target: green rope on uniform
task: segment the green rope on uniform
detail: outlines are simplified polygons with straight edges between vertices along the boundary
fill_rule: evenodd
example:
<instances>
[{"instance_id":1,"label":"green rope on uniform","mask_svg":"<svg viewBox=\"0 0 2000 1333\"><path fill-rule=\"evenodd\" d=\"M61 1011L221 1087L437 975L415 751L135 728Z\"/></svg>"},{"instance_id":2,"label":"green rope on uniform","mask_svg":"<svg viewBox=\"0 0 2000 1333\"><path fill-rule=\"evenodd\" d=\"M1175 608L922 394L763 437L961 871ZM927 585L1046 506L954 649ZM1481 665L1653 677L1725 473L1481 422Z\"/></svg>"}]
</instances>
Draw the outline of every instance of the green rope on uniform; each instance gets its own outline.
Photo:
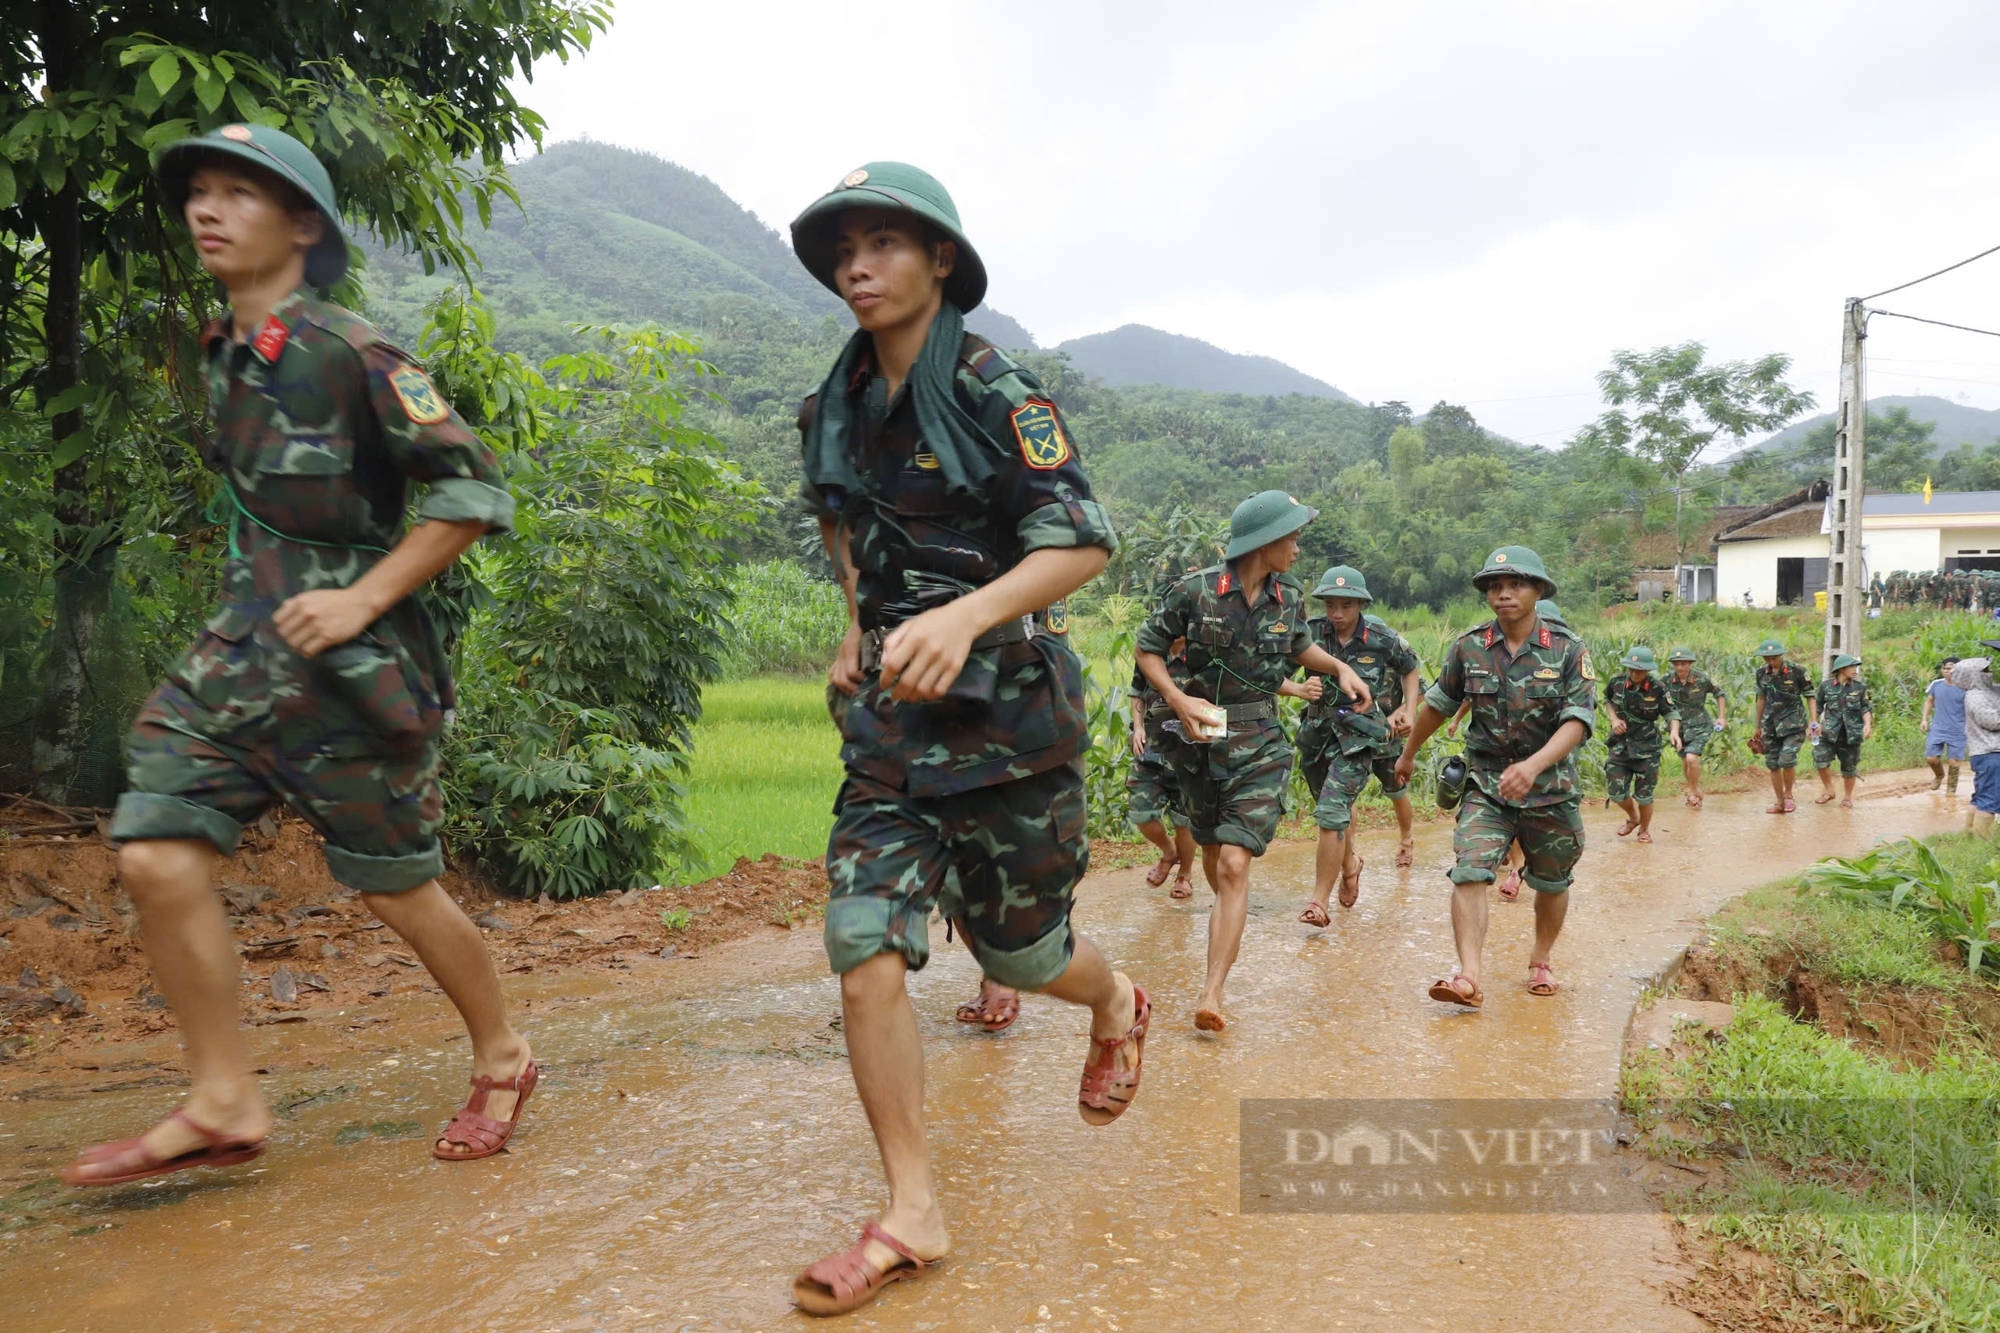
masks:
<instances>
[{"instance_id":1,"label":"green rope on uniform","mask_svg":"<svg viewBox=\"0 0 2000 1333\"><path fill-rule=\"evenodd\" d=\"M387 548L361 543L337 543L297 537L277 529L259 518L244 506L229 479L225 475L222 489L211 500L204 513L205 522L220 523L226 517L229 524L229 555L234 559L243 558L238 539L238 519L245 518L274 537L296 544L336 550L364 550L386 555L390 553ZM233 511L224 508L225 497L233 507Z\"/></svg>"}]
</instances>

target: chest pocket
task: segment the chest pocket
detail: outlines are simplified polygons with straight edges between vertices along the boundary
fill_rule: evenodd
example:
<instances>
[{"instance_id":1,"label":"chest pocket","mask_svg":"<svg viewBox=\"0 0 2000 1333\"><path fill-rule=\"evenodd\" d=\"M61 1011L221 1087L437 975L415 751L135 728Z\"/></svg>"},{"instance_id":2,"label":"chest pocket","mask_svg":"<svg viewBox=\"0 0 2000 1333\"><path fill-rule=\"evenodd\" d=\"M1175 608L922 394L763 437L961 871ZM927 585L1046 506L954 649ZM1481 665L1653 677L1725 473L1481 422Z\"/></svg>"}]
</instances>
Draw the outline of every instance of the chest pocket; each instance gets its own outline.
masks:
<instances>
[{"instance_id":1,"label":"chest pocket","mask_svg":"<svg viewBox=\"0 0 2000 1333\"><path fill-rule=\"evenodd\" d=\"M914 467L904 468L897 476L896 510L899 514L916 515L945 515L969 512L970 506L966 498L952 495L948 490L944 474L939 470Z\"/></svg>"},{"instance_id":2,"label":"chest pocket","mask_svg":"<svg viewBox=\"0 0 2000 1333\"><path fill-rule=\"evenodd\" d=\"M1256 638L1256 651L1261 654L1289 654L1292 647L1292 634L1288 631L1273 632L1266 630L1259 632Z\"/></svg>"},{"instance_id":3,"label":"chest pocket","mask_svg":"<svg viewBox=\"0 0 2000 1333\"><path fill-rule=\"evenodd\" d=\"M1193 628L1189 636L1193 642L1217 649L1231 647L1235 641L1235 630L1230 625L1209 621L1205 621Z\"/></svg>"},{"instance_id":4,"label":"chest pocket","mask_svg":"<svg viewBox=\"0 0 2000 1333\"><path fill-rule=\"evenodd\" d=\"M1498 719L1503 707L1502 683L1499 677L1489 674L1467 675L1464 684L1465 700L1471 704L1474 716L1489 721Z\"/></svg>"}]
</instances>

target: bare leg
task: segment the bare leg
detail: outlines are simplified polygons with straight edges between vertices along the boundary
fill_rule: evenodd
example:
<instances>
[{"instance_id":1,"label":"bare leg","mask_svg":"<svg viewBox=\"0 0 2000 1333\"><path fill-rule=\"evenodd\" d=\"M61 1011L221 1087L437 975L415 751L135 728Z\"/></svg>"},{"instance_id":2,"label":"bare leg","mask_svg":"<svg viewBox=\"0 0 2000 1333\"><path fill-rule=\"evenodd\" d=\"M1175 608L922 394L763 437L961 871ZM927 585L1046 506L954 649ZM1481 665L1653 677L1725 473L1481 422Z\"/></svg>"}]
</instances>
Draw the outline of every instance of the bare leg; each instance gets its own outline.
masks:
<instances>
[{"instance_id":1,"label":"bare leg","mask_svg":"<svg viewBox=\"0 0 2000 1333\"><path fill-rule=\"evenodd\" d=\"M264 1138L274 1123L258 1090L239 1022L240 988L238 959L226 915L210 884L217 853L206 840L140 840L125 845L119 856L119 877L137 910L146 954L155 982L178 1021L191 1075L191 1088L182 1109L199 1124L231 1138L252 1141ZM202 1147L205 1141L181 1121L167 1119L144 1135L145 1150L161 1160ZM119 1164L110 1162L99 1175L119 1174Z\"/></svg>"},{"instance_id":2,"label":"bare leg","mask_svg":"<svg viewBox=\"0 0 2000 1333\"><path fill-rule=\"evenodd\" d=\"M1842 776L1843 788L1842 808L1851 808L1858 775L1844 773Z\"/></svg>"},{"instance_id":3,"label":"bare leg","mask_svg":"<svg viewBox=\"0 0 2000 1333\"><path fill-rule=\"evenodd\" d=\"M1176 827L1174 833L1177 861L1174 886L1171 892L1173 896L1184 899L1192 897L1193 889L1192 881L1194 867L1197 862L1198 850L1191 831L1186 824L1182 823Z\"/></svg>"},{"instance_id":4,"label":"bare leg","mask_svg":"<svg viewBox=\"0 0 2000 1333\"><path fill-rule=\"evenodd\" d=\"M1835 790L1832 778L1832 771L1830 767L1817 768L1817 773L1823 788L1823 793L1818 802L1820 804L1830 803L1835 797Z\"/></svg>"},{"instance_id":5,"label":"bare leg","mask_svg":"<svg viewBox=\"0 0 2000 1333\"><path fill-rule=\"evenodd\" d=\"M1683 769L1689 803L1697 807L1701 804L1702 796L1700 785L1701 769L1701 760L1697 755L1688 754L1683 756Z\"/></svg>"},{"instance_id":6,"label":"bare leg","mask_svg":"<svg viewBox=\"0 0 2000 1333\"><path fill-rule=\"evenodd\" d=\"M1553 948L1563 928L1569 902L1569 892L1551 893L1535 891L1535 941L1530 962L1550 963Z\"/></svg>"},{"instance_id":7,"label":"bare leg","mask_svg":"<svg viewBox=\"0 0 2000 1333\"><path fill-rule=\"evenodd\" d=\"M1948 765L1946 784L1947 794L1955 794L1958 788L1959 776L1959 765L1955 762Z\"/></svg>"},{"instance_id":8,"label":"bare leg","mask_svg":"<svg viewBox=\"0 0 2000 1333\"><path fill-rule=\"evenodd\" d=\"M1325 910L1328 906L1334 887L1340 879L1350 855L1350 840L1346 830L1330 830L1321 828L1318 834L1315 863L1315 886L1310 902Z\"/></svg>"},{"instance_id":9,"label":"bare leg","mask_svg":"<svg viewBox=\"0 0 2000 1333\"><path fill-rule=\"evenodd\" d=\"M1480 882L1454 885L1451 907L1451 918L1455 944L1459 960L1459 973L1479 989L1484 944L1488 923L1488 903L1487 884Z\"/></svg>"},{"instance_id":10,"label":"bare leg","mask_svg":"<svg viewBox=\"0 0 2000 1333\"><path fill-rule=\"evenodd\" d=\"M1399 831L1399 848L1396 860L1396 866L1405 867L1413 865L1414 839L1414 807L1409 797L1405 795L1394 798L1392 802L1396 815Z\"/></svg>"},{"instance_id":11,"label":"bare leg","mask_svg":"<svg viewBox=\"0 0 2000 1333\"><path fill-rule=\"evenodd\" d=\"M1225 980L1238 956L1247 917L1248 880L1253 859L1248 849L1231 844L1204 848L1204 868L1216 897L1209 922L1207 972L1197 1006L1198 1025L1204 1012L1220 1016Z\"/></svg>"},{"instance_id":12,"label":"bare leg","mask_svg":"<svg viewBox=\"0 0 2000 1333\"><path fill-rule=\"evenodd\" d=\"M1641 824L1640 808L1630 797L1615 802L1626 815L1626 822L1618 831L1618 835L1622 837L1630 833Z\"/></svg>"},{"instance_id":13,"label":"bare leg","mask_svg":"<svg viewBox=\"0 0 2000 1333\"><path fill-rule=\"evenodd\" d=\"M1937 790L1943 783L1945 776L1945 767L1941 758L1935 757L1926 757L1926 763L1933 774L1932 790Z\"/></svg>"},{"instance_id":14,"label":"bare leg","mask_svg":"<svg viewBox=\"0 0 2000 1333\"><path fill-rule=\"evenodd\" d=\"M889 1205L879 1218L882 1228L928 1260L950 1251L950 1240L941 1206L936 1196L923 1119L924 1061L916 1020L905 986L907 964L899 952L880 953L841 977L844 1028L851 1070L882 1160L889 1191ZM865 1253L883 1272L903 1261L895 1252L872 1240Z\"/></svg>"},{"instance_id":15,"label":"bare leg","mask_svg":"<svg viewBox=\"0 0 2000 1333\"><path fill-rule=\"evenodd\" d=\"M1159 849L1160 855L1155 867L1148 873L1147 882L1154 887L1164 882L1176 860L1176 840L1167 830L1161 820L1155 819L1139 825L1139 830L1146 840Z\"/></svg>"},{"instance_id":16,"label":"bare leg","mask_svg":"<svg viewBox=\"0 0 2000 1333\"><path fill-rule=\"evenodd\" d=\"M472 1044L473 1074L505 1081L524 1071L532 1056L527 1042L508 1022L498 976L478 929L434 879L410 891L398 894L362 894L365 905L410 944L464 1020ZM503 1122L511 1116L518 1094L497 1089L490 1093L484 1115Z\"/></svg>"},{"instance_id":17,"label":"bare leg","mask_svg":"<svg viewBox=\"0 0 2000 1333\"><path fill-rule=\"evenodd\" d=\"M1779 769L1769 769L1768 773L1771 787L1774 795L1774 803L1768 813L1782 813L1782 809L1785 798L1785 787L1783 776L1785 770Z\"/></svg>"},{"instance_id":18,"label":"bare leg","mask_svg":"<svg viewBox=\"0 0 2000 1333\"><path fill-rule=\"evenodd\" d=\"M1136 1020L1136 991L1127 975L1113 970L1100 951L1087 938L1076 936L1070 965L1053 981L1043 988L1041 992L1072 1003L1088 1006L1092 1012L1091 1034L1095 1041L1123 1040ZM1104 1124L1117 1117L1115 1112L1085 1107L1082 1112L1088 1123ZM1130 1069L1136 1058L1132 1043L1124 1044L1116 1057L1117 1068Z\"/></svg>"},{"instance_id":19,"label":"bare leg","mask_svg":"<svg viewBox=\"0 0 2000 1333\"><path fill-rule=\"evenodd\" d=\"M1653 840L1650 833L1650 825L1654 810L1654 803L1649 801L1636 807L1637 812L1636 817L1638 822L1637 841L1649 843Z\"/></svg>"}]
</instances>

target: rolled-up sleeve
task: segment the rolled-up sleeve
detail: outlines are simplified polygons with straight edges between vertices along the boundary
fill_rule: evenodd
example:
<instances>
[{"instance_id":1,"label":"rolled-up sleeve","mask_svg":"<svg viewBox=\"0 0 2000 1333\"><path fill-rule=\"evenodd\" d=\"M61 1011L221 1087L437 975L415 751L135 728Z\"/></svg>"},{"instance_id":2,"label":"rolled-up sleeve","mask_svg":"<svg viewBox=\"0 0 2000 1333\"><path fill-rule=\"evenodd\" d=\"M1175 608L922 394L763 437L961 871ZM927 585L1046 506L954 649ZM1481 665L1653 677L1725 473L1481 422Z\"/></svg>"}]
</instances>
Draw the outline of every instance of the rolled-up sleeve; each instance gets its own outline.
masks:
<instances>
[{"instance_id":1,"label":"rolled-up sleeve","mask_svg":"<svg viewBox=\"0 0 2000 1333\"><path fill-rule=\"evenodd\" d=\"M516 507L495 453L460 418L419 365L389 343L376 343L364 353L371 399L388 454L406 478L428 485L429 491L418 504L417 513L426 520L483 523L491 534L512 531Z\"/></svg>"},{"instance_id":2,"label":"rolled-up sleeve","mask_svg":"<svg viewBox=\"0 0 2000 1333\"><path fill-rule=\"evenodd\" d=\"M1596 727L1596 692L1592 682L1586 678L1583 666L1583 648L1569 657L1565 665L1565 706L1558 716L1558 724L1570 720L1580 721L1585 730L1585 741L1593 737Z\"/></svg>"},{"instance_id":3,"label":"rolled-up sleeve","mask_svg":"<svg viewBox=\"0 0 2000 1333\"><path fill-rule=\"evenodd\" d=\"M1437 679L1424 693L1424 702L1438 712L1448 717L1455 713L1463 700L1463 688L1464 670L1458 646L1455 642L1447 651Z\"/></svg>"}]
</instances>

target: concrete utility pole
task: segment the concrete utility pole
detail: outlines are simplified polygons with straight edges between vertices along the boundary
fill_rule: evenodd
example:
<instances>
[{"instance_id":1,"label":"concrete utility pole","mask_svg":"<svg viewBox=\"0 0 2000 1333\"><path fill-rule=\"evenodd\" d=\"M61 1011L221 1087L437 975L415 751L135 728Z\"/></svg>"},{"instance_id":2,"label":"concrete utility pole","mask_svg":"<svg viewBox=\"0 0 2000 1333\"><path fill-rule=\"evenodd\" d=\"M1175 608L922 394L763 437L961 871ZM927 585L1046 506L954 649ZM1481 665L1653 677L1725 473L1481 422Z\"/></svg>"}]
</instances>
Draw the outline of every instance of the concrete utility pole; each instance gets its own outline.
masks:
<instances>
[{"instance_id":1,"label":"concrete utility pole","mask_svg":"<svg viewBox=\"0 0 2000 1333\"><path fill-rule=\"evenodd\" d=\"M1839 404L1830 497L1832 512L1822 679L1830 676L1833 657L1844 652L1859 656L1866 597L1863 552L1864 442L1866 407L1862 350L1866 335L1866 311L1859 299L1848 299L1844 310Z\"/></svg>"}]
</instances>

